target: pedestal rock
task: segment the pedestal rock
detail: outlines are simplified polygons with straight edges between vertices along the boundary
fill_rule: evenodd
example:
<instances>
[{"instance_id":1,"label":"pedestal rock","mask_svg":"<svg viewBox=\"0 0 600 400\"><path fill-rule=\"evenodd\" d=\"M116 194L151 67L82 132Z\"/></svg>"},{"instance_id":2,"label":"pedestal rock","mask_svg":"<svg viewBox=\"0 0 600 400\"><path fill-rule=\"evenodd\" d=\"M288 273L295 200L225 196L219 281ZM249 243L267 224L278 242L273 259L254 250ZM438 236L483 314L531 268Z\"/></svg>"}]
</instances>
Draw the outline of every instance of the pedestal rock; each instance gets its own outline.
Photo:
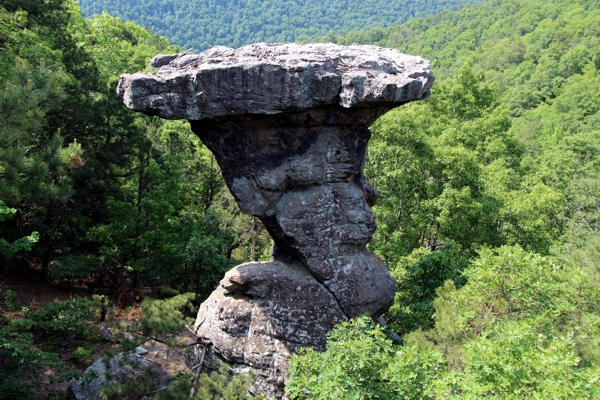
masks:
<instances>
[{"instance_id":1,"label":"pedestal rock","mask_svg":"<svg viewBox=\"0 0 600 400\"><path fill-rule=\"evenodd\" d=\"M260 44L233 49L218 46L198 54L158 55L149 64L158 70L150 74L122 74L117 91L126 105L134 110L168 119L188 119L192 129L215 155L227 184L242 211L260 218L273 239L272 262L242 264L229 271L211 296L201 305L194 328L197 334L212 340L212 360L220 359L232 365L254 369L256 379L250 391L281 397L290 355L301 345L324 349L327 334L337 322L367 313L376 318L392 305L396 286L383 261L365 249L377 226L371 208L379 195L363 175L366 148L370 135L369 126L380 116L392 108L427 96L434 79L429 62L421 58L374 46L340 46L332 44Z\"/></svg>"}]
</instances>

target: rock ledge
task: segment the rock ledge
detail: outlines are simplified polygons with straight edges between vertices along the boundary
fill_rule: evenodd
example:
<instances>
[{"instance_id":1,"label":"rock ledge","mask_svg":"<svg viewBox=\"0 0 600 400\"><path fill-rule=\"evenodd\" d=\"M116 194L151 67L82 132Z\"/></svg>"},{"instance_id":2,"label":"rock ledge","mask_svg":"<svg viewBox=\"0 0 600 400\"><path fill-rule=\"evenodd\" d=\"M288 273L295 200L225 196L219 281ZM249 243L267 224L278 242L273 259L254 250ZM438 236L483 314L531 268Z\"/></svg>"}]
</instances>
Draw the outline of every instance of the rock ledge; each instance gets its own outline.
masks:
<instances>
[{"instance_id":1,"label":"rock ledge","mask_svg":"<svg viewBox=\"0 0 600 400\"><path fill-rule=\"evenodd\" d=\"M199 54L184 54L179 57L161 55L154 58L150 64L159 67L155 74L148 75L144 74L122 75L117 91L127 106L135 110L169 119L182 119L199 120L223 116L245 114L277 114L336 104L345 108L368 106L395 106L427 96L434 79L428 61L421 58L404 54L396 50L370 46L341 46L333 44L268 44L260 43L242 47L236 50L218 45Z\"/></svg>"}]
</instances>

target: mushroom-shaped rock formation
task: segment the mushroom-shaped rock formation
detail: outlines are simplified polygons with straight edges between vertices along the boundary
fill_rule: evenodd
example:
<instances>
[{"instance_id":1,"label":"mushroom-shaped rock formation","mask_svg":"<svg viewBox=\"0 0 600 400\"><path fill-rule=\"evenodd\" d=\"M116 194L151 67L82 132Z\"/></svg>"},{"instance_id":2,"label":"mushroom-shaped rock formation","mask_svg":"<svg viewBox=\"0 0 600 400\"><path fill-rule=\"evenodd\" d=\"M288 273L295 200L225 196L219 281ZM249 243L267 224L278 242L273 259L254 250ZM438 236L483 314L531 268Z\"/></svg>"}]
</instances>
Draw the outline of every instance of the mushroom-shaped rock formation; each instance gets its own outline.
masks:
<instances>
[{"instance_id":1,"label":"mushroom-shaped rock formation","mask_svg":"<svg viewBox=\"0 0 600 400\"><path fill-rule=\"evenodd\" d=\"M197 335L209 338L213 344L212 355L232 364L242 364L255 369L257 379L252 389L279 397L282 393L289 355L300 345L309 345L323 350L327 333L338 321L367 313L376 318L391 306L395 291L394 282L383 262L365 247L377 227L371 208L379 195L363 175L366 148L370 135L369 126L380 116L392 108L427 96L434 80L428 60L373 46L321 44L289 44L256 44L234 49L218 46L198 54L158 55L149 64L159 69L153 74L122 75L117 91L127 106L137 111L169 119L188 119L192 129L215 155L227 184L243 212L258 217L273 238L272 262L243 264L228 272L217 290L201 305L195 325Z\"/></svg>"}]
</instances>

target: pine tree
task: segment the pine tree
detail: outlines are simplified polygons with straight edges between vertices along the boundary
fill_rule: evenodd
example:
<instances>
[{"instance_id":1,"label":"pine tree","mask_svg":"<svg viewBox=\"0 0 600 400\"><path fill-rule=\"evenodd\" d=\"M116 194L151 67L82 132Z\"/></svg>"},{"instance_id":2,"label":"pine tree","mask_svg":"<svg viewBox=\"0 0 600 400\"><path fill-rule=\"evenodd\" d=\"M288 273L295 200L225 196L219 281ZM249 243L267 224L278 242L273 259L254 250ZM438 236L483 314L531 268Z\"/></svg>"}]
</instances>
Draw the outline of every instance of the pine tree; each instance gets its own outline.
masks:
<instances>
[{"instance_id":1,"label":"pine tree","mask_svg":"<svg viewBox=\"0 0 600 400\"><path fill-rule=\"evenodd\" d=\"M3 128L0 137L0 198L4 207L8 210L14 208L28 210L34 207L46 206L54 202L64 202L72 192L68 174L69 170L83 163L81 147L76 141L65 148L59 131L51 133L43 129L47 113L58 107L63 97L63 76L61 71L52 71L45 67L44 61L40 60L39 67L31 67L27 61L17 59L9 81L0 90L0 118ZM18 232L7 232L8 240L15 240L15 236L21 236L32 233L30 229L25 227L23 212L8 212L4 215L16 215L18 224ZM26 247L30 248L33 241L29 241ZM15 252L7 250L6 255Z\"/></svg>"}]
</instances>

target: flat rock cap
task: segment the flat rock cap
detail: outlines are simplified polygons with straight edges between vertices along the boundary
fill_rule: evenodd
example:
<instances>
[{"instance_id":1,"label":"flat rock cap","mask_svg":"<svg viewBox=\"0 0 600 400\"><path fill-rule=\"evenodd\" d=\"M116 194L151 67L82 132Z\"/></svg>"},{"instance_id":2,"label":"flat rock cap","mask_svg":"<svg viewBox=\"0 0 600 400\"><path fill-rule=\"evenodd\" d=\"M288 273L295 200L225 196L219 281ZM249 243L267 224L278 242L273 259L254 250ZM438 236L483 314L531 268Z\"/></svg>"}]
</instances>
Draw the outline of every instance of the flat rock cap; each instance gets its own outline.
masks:
<instances>
[{"instance_id":1,"label":"flat rock cap","mask_svg":"<svg viewBox=\"0 0 600 400\"><path fill-rule=\"evenodd\" d=\"M158 55L150 62L150 66L159 68L153 74L123 74L120 79L117 92L127 106L134 110L168 119L202 120L216 117L246 114L274 114L297 111L336 104L344 108L359 107L393 107L428 96L434 80L429 61L391 49L362 45L342 46L329 43L300 45L292 43L274 44L257 43L236 49L217 46L198 54Z\"/></svg>"}]
</instances>

